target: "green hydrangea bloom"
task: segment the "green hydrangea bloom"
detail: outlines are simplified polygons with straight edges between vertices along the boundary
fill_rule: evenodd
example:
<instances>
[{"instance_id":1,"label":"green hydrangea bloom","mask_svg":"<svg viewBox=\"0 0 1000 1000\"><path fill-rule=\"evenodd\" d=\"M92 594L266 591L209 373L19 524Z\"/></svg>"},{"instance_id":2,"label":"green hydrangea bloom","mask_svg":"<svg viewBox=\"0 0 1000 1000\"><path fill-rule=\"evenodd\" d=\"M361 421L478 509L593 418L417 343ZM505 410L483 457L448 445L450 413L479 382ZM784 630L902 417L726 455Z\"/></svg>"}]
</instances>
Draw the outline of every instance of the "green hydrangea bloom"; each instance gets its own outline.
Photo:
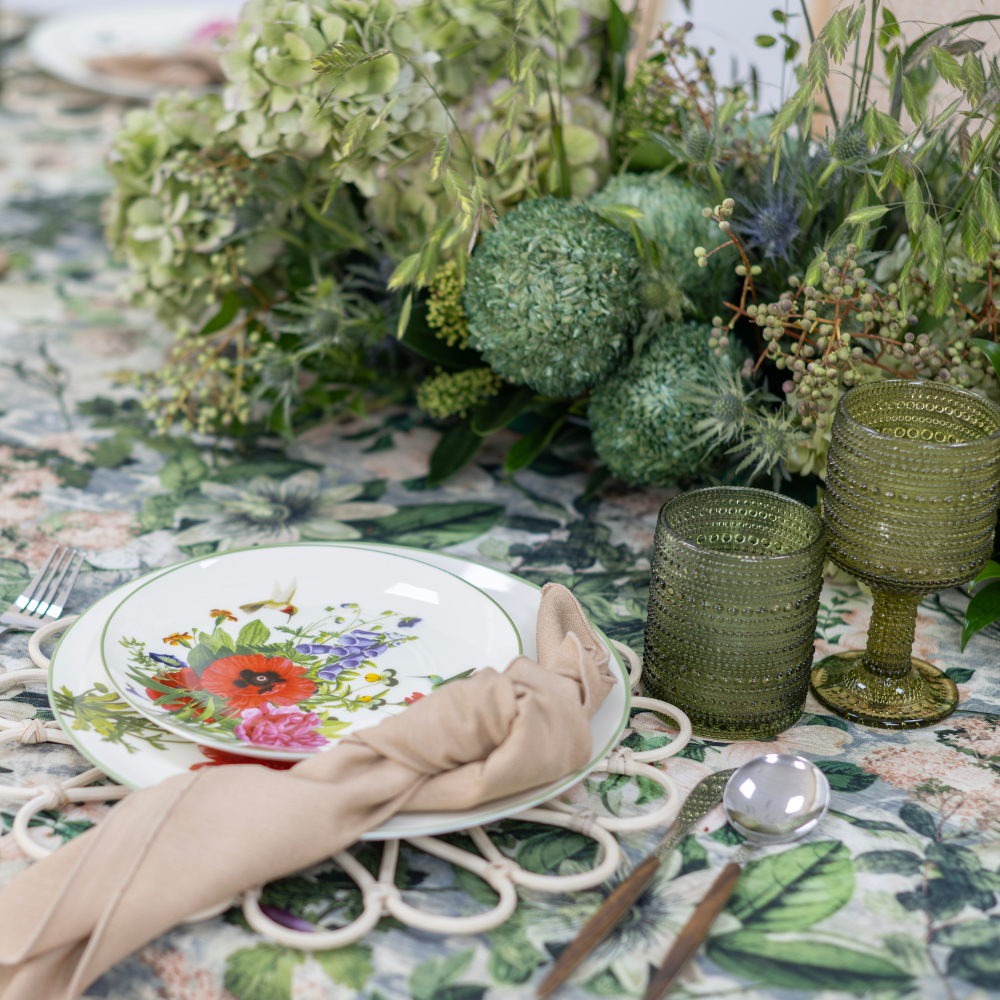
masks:
<instances>
[{"instance_id":1,"label":"green hydrangea bloom","mask_svg":"<svg viewBox=\"0 0 1000 1000\"><path fill-rule=\"evenodd\" d=\"M699 266L693 252L698 245L710 249L724 241L716 223L702 216L702 209L710 206L709 196L682 180L661 172L643 174L625 173L613 177L602 190L590 198L587 204L594 208L616 205L628 205L642 210L644 218L636 221L643 233L658 244L661 257L661 271L657 277L664 287L643 289L647 306L658 307L677 301L678 305L670 310L676 315L681 312L684 298L699 297L697 292L706 282L706 276L718 271L728 257L721 253L709 259L708 272Z\"/></svg>"},{"instance_id":2,"label":"green hydrangea bloom","mask_svg":"<svg viewBox=\"0 0 1000 1000\"><path fill-rule=\"evenodd\" d=\"M640 264L631 238L587 209L568 201L548 197L522 203L502 220L499 228L487 237L468 265L463 303L469 319L469 342L506 381L525 384L549 396L575 396L599 381L618 363L638 323L637 276Z\"/></svg>"},{"instance_id":3,"label":"green hydrangea bloom","mask_svg":"<svg viewBox=\"0 0 1000 1000\"><path fill-rule=\"evenodd\" d=\"M230 138L219 133L218 122L224 110L216 97L161 96L152 108L131 110L116 135L106 164L116 184L105 210L106 235L115 254L128 264L131 272L123 290L135 304L150 308L163 320L184 329L236 284L240 274L258 275L270 268L284 247L281 239L267 231L282 226L290 206L276 197L258 198L251 163Z\"/></svg>"},{"instance_id":4,"label":"green hydrangea bloom","mask_svg":"<svg viewBox=\"0 0 1000 1000\"><path fill-rule=\"evenodd\" d=\"M433 417L441 419L455 415L464 417L472 406L499 393L501 381L490 368L477 368L454 373L446 373L438 369L438 374L424 381L417 389L417 402L419 407Z\"/></svg>"},{"instance_id":5,"label":"green hydrangea bloom","mask_svg":"<svg viewBox=\"0 0 1000 1000\"><path fill-rule=\"evenodd\" d=\"M707 346L707 329L698 323L670 323L647 343L642 353L595 390L590 402L588 413L594 446L614 474L632 484L669 485L697 474L706 459L704 444L698 444L697 418L686 399L693 383L709 387L713 384L716 362Z\"/></svg>"}]
</instances>

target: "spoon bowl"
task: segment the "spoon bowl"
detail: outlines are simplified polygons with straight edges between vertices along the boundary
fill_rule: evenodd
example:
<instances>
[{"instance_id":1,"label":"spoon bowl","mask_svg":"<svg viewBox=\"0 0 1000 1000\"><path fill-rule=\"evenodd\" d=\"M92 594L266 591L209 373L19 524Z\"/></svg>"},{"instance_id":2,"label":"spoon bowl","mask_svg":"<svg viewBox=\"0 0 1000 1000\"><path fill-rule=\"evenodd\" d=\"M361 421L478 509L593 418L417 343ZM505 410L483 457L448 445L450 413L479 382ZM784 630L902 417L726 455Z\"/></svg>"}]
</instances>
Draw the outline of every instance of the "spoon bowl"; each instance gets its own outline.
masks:
<instances>
[{"instance_id":1,"label":"spoon bowl","mask_svg":"<svg viewBox=\"0 0 1000 1000\"><path fill-rule=\"evenodd\" d=\"M730 824L751 844L760 845L787 843L798 839L816 827L828 810L830 799L830 786L826 775L814 764L803 757L791 754L768 754L757 758L738 768L729 779L723 794L723 806Z\"/></svg>"}]
</instances>

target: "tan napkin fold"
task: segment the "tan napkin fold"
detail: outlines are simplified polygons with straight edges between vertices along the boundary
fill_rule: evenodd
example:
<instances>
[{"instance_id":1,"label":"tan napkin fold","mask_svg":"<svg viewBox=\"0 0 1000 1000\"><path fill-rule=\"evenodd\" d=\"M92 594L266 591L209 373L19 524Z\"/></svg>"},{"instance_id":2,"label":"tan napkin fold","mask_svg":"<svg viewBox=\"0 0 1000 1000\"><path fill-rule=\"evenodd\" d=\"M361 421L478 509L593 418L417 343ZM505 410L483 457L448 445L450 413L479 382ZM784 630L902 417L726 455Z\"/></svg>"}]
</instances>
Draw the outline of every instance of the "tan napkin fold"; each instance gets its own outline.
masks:
<instances>
[{"instance_id":1,"label":"tan napkin fold","mask_svg":"<svg viewBox=\"0 0 1000 1000\"><path fill-rule=\"evenodd\" d=\"M501 674L488 667L464 681L447 684L398 715L343 739L336 747L282 772L256 765L232 765L179 775L128 797L99 825L71 841L20 875L0 895L0 1000L70 1000L115 963L193 913L231 898L242 890L301 870L354 843L360 834L401 811L464 809L560 778L585 765L591 754L589 719L614 685L608 655L568 589L551 583L544 588L538 616L538 664L522 655Z\"/></svg>"}]
</instances>

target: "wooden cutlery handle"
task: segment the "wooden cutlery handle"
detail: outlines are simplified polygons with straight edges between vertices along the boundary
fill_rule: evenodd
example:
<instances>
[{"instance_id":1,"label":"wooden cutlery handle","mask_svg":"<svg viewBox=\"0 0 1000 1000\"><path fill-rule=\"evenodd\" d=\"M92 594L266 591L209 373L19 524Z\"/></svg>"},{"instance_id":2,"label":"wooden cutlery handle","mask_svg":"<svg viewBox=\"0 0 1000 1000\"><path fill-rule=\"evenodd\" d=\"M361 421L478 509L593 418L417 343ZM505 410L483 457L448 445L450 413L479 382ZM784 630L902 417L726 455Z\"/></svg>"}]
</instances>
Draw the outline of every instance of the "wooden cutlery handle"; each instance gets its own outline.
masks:
<instances>
[{"instance_id":1,"label":"wooden cutlery handle","mask_svg":"<svg viewBox=\"0 0 1000 1000\"><path fill-rule=\"evenodd\" d=\"M644 859L619 885L606 899L569 945L563 950L555 964L538 988L536 995L540 998L548 997L566 979L579 963L608 933L620 917L651 881L660 866L660 858L654 854Z\"/></svg>"},{"instance_id":2,"label":"wooden cutlery handle","mask_svg":"<svg viewBox=\"0 0 1000 1000\"><path fill-rule=\"evenodd\" d=\"M655 972L648 985L644 1000L658 1000L668 989L677 975L702 944L713 922L728 902L742 869L738 863L729 863L722 871L703 900L696 908L674 943L660 968Z\"/></svg>"}]
</instances>

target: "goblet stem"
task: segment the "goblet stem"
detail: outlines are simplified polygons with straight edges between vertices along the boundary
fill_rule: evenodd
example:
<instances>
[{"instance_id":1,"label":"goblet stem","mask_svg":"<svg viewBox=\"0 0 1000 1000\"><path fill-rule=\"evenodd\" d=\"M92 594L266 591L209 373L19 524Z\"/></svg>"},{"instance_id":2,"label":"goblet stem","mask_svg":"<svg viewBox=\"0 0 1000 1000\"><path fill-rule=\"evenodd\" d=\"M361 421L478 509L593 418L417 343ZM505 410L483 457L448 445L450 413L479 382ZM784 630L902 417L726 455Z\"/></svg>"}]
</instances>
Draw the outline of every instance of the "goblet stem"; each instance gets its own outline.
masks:
<instances>
[{"instance_id":1,"label":"goblet stem","mask_svg":"<svg viewBox=\"0 0 1000 1000\"><path fill-rule=\"evenodd\" d=\"M894 592L880 588L872 587L873 605L862 666L876 674L885 677L901 677L911 672L911 652L914 639L917 612L924 595Z\"/></svg>"}]
</instances>

